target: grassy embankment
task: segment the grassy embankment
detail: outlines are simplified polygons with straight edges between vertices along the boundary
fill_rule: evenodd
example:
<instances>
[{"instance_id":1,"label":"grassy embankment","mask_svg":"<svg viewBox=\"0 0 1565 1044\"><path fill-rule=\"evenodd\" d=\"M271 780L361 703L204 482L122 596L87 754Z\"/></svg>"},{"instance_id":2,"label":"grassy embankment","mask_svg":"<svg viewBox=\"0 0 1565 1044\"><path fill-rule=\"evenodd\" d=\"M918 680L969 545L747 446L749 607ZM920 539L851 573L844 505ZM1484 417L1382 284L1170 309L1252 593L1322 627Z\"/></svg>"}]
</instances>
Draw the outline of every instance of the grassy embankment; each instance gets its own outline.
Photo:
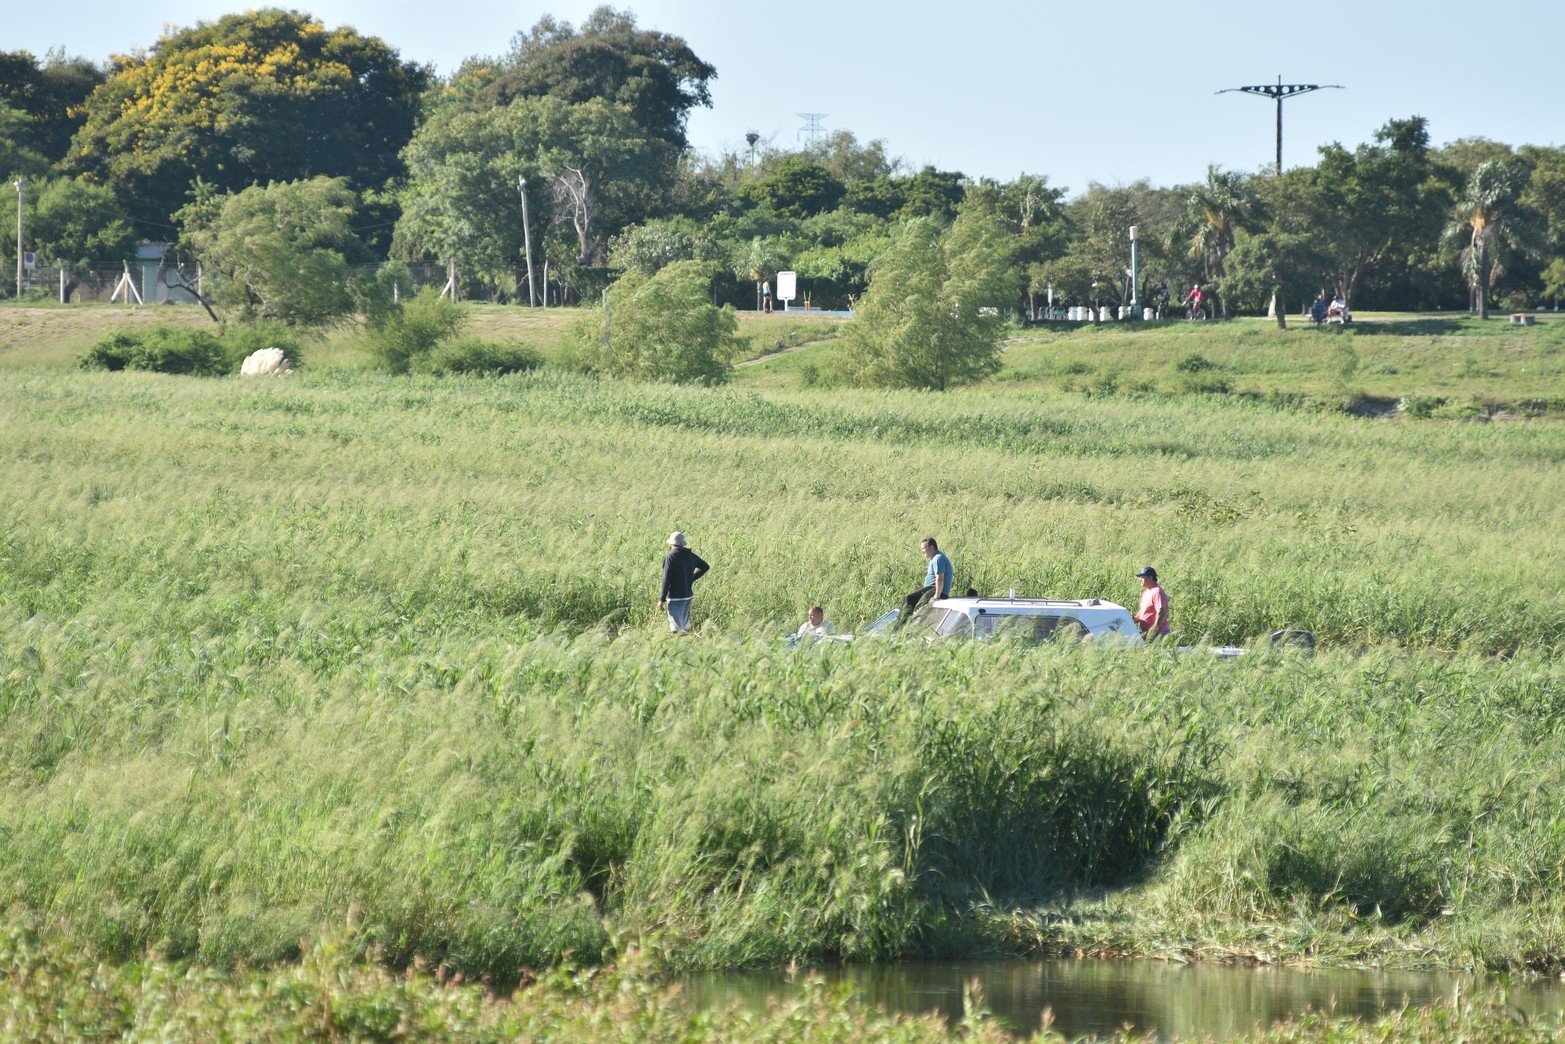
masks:
<instances>
[{"instance_id":1,"label":"grassy embankment","mask_svg":"<svg viewBox=\"0 0 1565 1044\"><path fill-rule=\"evenodd\" d=\"M205 312L196 307L174 306L135 307L119 305L17 305L0 302L0 369L69 366L99 338L122 329L142 329L161 324L217 329ZM537 350L547 361L556 358L580 312L573 309L529 309L512 306L469 304L466 332L490 340L518 340ZM739 361L748 361L831 337L839 323L828 318L740 313L739 333L747 346ZM352 324L306 337L305 365L318 370L359 370L372 366L360 328Z\"/></svg>"},{"instance_id":2,"label":"grassy embankment","mask_svg":"<svg viewBox=\"0 0 1565 1044\"><path fill-rule=\"evenodd\" d=\"M419 958L506 981L523 965L613 957L633 942L672 967L965 952L1086 952L1558 969L1565 960L1565 668L1563 427L1557 422L1374 421L1213 394L1138 397L1002 387L945 396L640 388L561 377L441 381L324 372L257 384L41 368L11 373L0 394L0 478L9 508L0 541L0 905L114 959L147 951L224 965L296 958L300 939L359 910L353 945L395 964ZM993 590L1132 597L1131 569L1151 560L1167 573L1180 628L1229 642L1294 622L1322 636L1321 657L1224 663L1157 652L857 647L788 656L767 640L817 599L851 627L920 577L914 541L927 531L953 549L962 582ZM660 540L679 526L718 569L700 590L704 635L684 644L661 638L651 603ZM1552 330L1530 331L1539 367L1559 380Z\"/></svg>"}]
</instances>

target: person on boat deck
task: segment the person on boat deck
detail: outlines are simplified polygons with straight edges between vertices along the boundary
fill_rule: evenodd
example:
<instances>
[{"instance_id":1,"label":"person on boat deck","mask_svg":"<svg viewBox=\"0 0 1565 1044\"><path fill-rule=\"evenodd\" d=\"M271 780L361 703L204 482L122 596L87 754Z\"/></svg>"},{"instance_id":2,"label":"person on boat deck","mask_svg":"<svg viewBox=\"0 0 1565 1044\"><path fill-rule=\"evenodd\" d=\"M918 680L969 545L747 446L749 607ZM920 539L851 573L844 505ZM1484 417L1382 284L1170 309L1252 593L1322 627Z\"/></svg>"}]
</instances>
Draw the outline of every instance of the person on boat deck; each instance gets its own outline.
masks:
<instances>
[{"instance_id":1,"label":"person on boat deck","mask_svg":"<svg viewBox=\"0 0 1565 1044\"><path fill-rule=\"evenodd\" d=\"M1170 633L1168 597L1158 582L1158 574L1152 566L1145 566L1135 574L1142 582L1143 590L1138 610L1134 618L1145 638L1151 640Z\"/></svg>"},{"instance_id":2,"label":"person on boat deck","mask_svg":"<svg viewBox=\"0 0 1565 1044\"><path fill-rule=\"evenodd\" d=\"M950 597L954 570L950 560L939 548L934 537L925 537L919 545L926 559L927 565L923 586L905 597L902 617L905 621L922 602Z\"/></svg>"},{"instance_id":3,"label":"person on boat deck","mask_svg":"<svg viewBox=\"0 0 1565 1044\"><path fill-rule=\"evenodd\" d=\"M796 637L823 637L833 634L835 630L832 624L825 620L823 607L816 605L810 608L806 622L802 624L796 633Z\"/></svg>"}]
</instances>

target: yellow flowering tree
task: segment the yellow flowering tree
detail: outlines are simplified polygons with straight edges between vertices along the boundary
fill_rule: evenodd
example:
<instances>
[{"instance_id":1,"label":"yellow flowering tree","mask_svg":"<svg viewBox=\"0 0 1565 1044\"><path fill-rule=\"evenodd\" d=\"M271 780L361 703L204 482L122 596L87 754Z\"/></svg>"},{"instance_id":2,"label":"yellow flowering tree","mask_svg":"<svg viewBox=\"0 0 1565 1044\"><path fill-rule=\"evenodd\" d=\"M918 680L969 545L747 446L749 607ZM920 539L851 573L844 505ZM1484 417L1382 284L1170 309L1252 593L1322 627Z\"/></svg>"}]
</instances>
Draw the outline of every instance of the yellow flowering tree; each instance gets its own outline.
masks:
<instances>
[{"instance_id":1,"label":"yellow flowering tree","mask_svg":"<svg viewBox=\"0 0 1565 1044\"><path fill-rule=\"evenodd\" d=\"M266 8L167 32L148 52L114 57L112 72L84 103L86 121L74 138L65 165L74 172L114 187L144 220L165 221L184 201L196 178L220 190L237 191L250 185L323 176L345 176L356 191L380 187L401 172L398 153L411 136L429 70L406 62L388 44L348 27L332 29L305 13Z\"/></svg>"}]
</instances>

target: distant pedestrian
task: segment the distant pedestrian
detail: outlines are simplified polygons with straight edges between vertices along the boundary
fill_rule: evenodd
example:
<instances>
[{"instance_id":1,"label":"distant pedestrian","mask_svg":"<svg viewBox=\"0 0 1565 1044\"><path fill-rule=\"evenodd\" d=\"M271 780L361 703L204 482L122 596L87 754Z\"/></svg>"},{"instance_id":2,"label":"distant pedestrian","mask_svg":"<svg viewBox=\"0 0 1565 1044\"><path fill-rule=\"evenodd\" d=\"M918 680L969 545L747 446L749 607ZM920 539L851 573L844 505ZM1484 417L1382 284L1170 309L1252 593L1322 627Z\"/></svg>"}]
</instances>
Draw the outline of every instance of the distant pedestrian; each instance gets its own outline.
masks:
<instances>
[{"instance_id":1,"label":"distant pedestrian","mask_svg":"<svg viewBox=\"0 0 1565 1044\"><path fill-rule=\"evenodd\" d=\"M915 609L926 600L931 601L948 597L952 589L953 567L951 561L939 548L934 537L925 537L919 545L926 559L927 565L923 586L905 597L902 621L909 618Z\"/></svg>"},{"instance_id":2,"label":"distant pedestrian","mask_svg":"<svg viewBox=\"0 0 1565 1044\"><path fill-rule=\"evenodd\" d=\"M674 531L666 542L671 549L664 559L662 587L660 591L659 610L666 609L671 633L687 633L691 627L691 610L694 582L709 572L710 566L689 548L687 539L682 532Z\"/></svg>"},{"instance_id":3,"label":"distant pedestrian","mask_svg":"<svg viewBox=\"0 0 1565 1044\"><path fill-rule=\"evenodd\" d=\"M1152 566L1145 566L1135 574L1142 582L1143 590L1138 610L1134 618L1145 638L1151 640L1167 635L1170 631L1168 598L1158 581L1158 574Z\"/></svg>"},{"instance_id":4,"label":"distant pedestrian","mask_svg":"<svg viewBox=\"0 0 1565 1044\"><path fill-rule=\"evenodd\" d=\"M772 313L772 293L769 281L763 281L762 288L763 308L763 312L768 313Z\"/></svg>"}]
</instances>

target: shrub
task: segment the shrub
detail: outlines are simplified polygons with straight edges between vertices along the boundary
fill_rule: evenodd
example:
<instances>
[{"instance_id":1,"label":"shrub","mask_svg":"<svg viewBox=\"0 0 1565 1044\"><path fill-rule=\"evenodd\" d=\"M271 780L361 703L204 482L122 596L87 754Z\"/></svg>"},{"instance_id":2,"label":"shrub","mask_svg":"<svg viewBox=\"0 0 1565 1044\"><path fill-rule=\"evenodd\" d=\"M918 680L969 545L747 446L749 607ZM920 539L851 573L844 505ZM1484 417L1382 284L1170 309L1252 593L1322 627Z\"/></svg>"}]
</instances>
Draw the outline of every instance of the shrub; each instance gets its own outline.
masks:
<instances>
[{"instance_id":1,"label":"shrub","mask_svg":"<svg viewBox=\"0 0 1565 1044\"><path fill-rule=\"evenodd\" d=\"M1415 394L1403 397L1399 402L1398 407L1400 412L1409 417L1424 419L1434 416L1436 410L1445 405L1447 401L1445 397L1440 396Z\"/></svg>"},{"instance_id":2,"label":"shrub","mask_svg":"<svg viewBox=\"0 0 1565 1044\"><path fill-rule=\"evenodd\" d=\"M838 362L843 378L860 386L917 388L943 391L953 386L991 377L1000 370L1000 352L1007 325L998 312L1016 295L1015 276L1003 245L1006 236L993 216L976 209L964 211L944 234L935 221L924 217L905 223L888 249L871 266L869 287L856 305L853 319L844 327Z\"/></svg>"},{"instance_id":3,"label":"shrub","mask_svg":"<svg viewBox=\"0 0 1565 1044\"><path fill-rule=\"evenodd\" d=\"M1177 371L1188 374L1197 374L1218 369L1217 365L1198 353L1192 353L1179 360L1174 366Z\"/></svg>"},{"instance_id":4,"label":"shrub","mask_svg":"<svg viewBox=\"0 0 1565 1044\"><path fill-rule=\"evenodd\" d=\"M503 374L523 372L538 368L542 363L542 358L536 351L518 342L492 342L473 336L462 336L436 344L433 350L414 357L409 368L414 372L441 376L459 374Z\"/></svg>"},{"instance_id":5,"label":"shrub","mask_svg":"<svg viewBox=\"0 0 1565 1044\"><path fill-rule=\"evenodd\" d=\"M566 350L567 365L577 369L640 380L716 385L727 381L732 360L743 347L732 308L715 308L708 299L711 276L709 268L695 261L678 261L649 277L634 271L627 272L607 291L607 307L593 310L577 324Z\"/></svg>"},{"instance_id":6,"label":"shrub","mask_svg":"<svg viewBox=\"0 0 1565 1044\"><path fill-rule=\"evenodd\" d=\"M434 352L441 343L459 333L467 319L459 305L443 297L434 289L426 287L415 296L399 306L388 310L371 323L368 333L369 349L382 368L392 373L405 373L414 368L415 361Z\"/></svg>"},{"instance_id":7,"label":"shrub","mask_svg":"<svg viewBox=\"0 0 1565 1044\"><path fill-rule=\"evenodd\" d=\"M1233 391L1232 379L1223 374L1207 372L1188 373L1182 380L1183 391L1192 394L1228 394Z\"/></svg>"},{"instance_id":8,"label":"shrub","mask_svg":"<svg viewBox=\"0 0 1565 1044\"><path fill-rule=\"evenodd\" d=\"M156 326L143 331L121 331L104 337L83 356L80 364L83 369L133 370L206 376L220 375L231 371L232 367L228 352L218 337L208 331L176 327Z\"/></svg>"}]
</instances>

